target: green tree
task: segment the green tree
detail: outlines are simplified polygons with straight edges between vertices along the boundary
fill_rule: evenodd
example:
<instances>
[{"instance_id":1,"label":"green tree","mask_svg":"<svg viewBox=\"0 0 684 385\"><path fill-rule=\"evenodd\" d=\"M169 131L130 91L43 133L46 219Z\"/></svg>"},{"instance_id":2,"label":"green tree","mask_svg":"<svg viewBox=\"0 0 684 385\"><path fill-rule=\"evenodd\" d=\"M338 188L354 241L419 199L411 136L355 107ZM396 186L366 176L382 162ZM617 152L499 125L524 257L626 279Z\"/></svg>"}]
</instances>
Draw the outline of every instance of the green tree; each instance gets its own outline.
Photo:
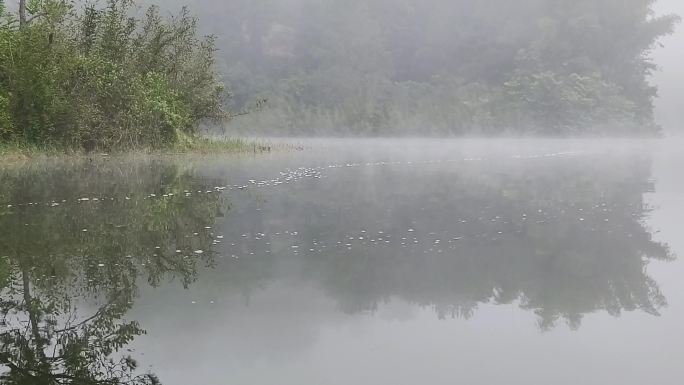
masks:
<instances>
[{"instance_id":1,"label":"green tree","mask_svg":"<svg viewBox=\"0 0 684 385\"><path fill-rule=\"evenodd\" d=\"M21 1L18 22L12 14L3 9L3 22L0 26L0 94L0 140L31 144L94 148L158 146L198 135L200 123L210 120L221 120L225 115L222 107L225 93L214 67L214 38L197 36L197 20L184 9L175 17L164 20L154 6L140 19L130 17L133 2L129 0L108 0L103 4L96 2L82 6L78 3L55 0Z\"/></svg>"}]
</instances>

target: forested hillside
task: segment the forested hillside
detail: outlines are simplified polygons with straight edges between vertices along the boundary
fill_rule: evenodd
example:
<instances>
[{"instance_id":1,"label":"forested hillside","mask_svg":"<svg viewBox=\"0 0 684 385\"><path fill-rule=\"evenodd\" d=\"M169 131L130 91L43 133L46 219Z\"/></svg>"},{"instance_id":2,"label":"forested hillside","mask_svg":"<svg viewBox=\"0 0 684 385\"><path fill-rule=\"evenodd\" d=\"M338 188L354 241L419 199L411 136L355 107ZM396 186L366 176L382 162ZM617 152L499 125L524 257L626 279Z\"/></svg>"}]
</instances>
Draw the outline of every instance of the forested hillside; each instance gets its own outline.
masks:
<instances>
[{"instance_id":1,"label":"forested hillside","mask_svg":"<svg viewBox=\"0 0 684 385\"><path fill-rule=\"evenodd\" d=\"M233 109L252 108L259 100L268 99L261 111L232 121L228 129L245 133L306 134L312 133L389 135L396 134L527 134L550 135L594 134L651 134L659 131L653 120L653 101L657 91L646 79L655 67L649 55L660 37L671 32L678 19L674 16L656 17L652 11L654 0L436 0L193 0L191 10L200 14L203 29L216 35L223 72L233 94Z\"/></svg>"}]
</instances>

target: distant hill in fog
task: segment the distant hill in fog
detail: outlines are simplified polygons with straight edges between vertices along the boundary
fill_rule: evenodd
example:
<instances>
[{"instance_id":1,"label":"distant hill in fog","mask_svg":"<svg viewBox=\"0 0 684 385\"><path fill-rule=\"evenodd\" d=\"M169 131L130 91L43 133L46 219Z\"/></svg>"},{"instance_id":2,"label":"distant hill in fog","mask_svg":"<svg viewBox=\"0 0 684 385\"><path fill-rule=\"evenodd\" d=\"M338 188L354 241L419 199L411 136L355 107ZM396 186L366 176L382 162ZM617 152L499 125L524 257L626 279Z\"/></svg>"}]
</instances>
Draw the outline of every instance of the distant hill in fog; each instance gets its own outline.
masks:
<instances>
[{"instance_id":1,"label":"distant hill in fog","mask_svg":"<svg viewBox=\"0 0 684 385\"><path fill-rule=\"evenodd\" d=\"M651 0L523 0L519 1L497 0L263 0L194 0L190 10L199 16L204 30L218 36L222 71L234 95L230 107L236 110L250 109L258 100L268 99L264 109L232 121L227 129L245 133L294 134L366 134L370 135L413 134L529 134L552 135L591 134L655 134L659 129L654 122L653 104L657 89L647 81L655 67L650 54L659 38L672 32L677 16L654 16ZM164 7L183 4L182 0L164 3Z\"/></svg>"}]
</instances>

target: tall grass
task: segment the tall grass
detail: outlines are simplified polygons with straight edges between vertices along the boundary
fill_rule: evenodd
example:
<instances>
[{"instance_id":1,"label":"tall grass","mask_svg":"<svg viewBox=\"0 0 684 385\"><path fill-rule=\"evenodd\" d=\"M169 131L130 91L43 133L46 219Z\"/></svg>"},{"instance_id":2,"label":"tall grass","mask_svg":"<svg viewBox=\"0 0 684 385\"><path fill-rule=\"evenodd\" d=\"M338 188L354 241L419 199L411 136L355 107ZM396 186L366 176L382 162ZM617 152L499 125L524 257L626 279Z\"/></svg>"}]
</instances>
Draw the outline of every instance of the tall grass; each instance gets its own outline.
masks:
<instances>
[{"instance_id":1,"label":"tall grass","mask_svg":"<svg viewBox=\"0 0 684 385\"><path fill-rule=\"evenodd\" d=\"M285 151L299 149L301 148L284 143L272 143L265 140L238 138L202 138L186 138L176 143L166 145L158 148L144 147L122 150L118 150L104 154L100 152L94 153L89 153L82 150L64 147L44 146L16 142L0 143L0 165L10 163L26 161L43 158L71 158L86 157L96 155L117 155L138 154L161 155L208 154L232 154L265 153L273 151Z\"/></svg>"}]
</instances>

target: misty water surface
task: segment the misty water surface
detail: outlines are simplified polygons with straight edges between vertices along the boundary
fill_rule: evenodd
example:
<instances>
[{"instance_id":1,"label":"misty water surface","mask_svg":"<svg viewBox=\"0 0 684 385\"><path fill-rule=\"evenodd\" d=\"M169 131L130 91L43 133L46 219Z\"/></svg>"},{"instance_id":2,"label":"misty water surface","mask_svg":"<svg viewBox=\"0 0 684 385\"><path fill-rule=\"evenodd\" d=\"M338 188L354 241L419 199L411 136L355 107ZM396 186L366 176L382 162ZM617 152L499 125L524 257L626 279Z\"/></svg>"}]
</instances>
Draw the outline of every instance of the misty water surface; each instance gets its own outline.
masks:
<instances>
[{"instance_id":1,"label":"misty water surface","mask_svg":"<svg viewBox=\"0 0 684 385\"><path fill-rule=\"evenodd\" d=\"M682 377L684 302L681 225L684 203L681 143L669 141L543 141L411 140L373 140L303 141L304 151L281 151L266 155L242 156L99 158L3 167L0 188L0 278L4 321L2 325L3 362L49 368L40 374L50 379L51 372L87 377L94 371L126 382L139 380L142 373L155 373L164 384L530 384L679 384Z\"/></svg>"}]
</instances>

